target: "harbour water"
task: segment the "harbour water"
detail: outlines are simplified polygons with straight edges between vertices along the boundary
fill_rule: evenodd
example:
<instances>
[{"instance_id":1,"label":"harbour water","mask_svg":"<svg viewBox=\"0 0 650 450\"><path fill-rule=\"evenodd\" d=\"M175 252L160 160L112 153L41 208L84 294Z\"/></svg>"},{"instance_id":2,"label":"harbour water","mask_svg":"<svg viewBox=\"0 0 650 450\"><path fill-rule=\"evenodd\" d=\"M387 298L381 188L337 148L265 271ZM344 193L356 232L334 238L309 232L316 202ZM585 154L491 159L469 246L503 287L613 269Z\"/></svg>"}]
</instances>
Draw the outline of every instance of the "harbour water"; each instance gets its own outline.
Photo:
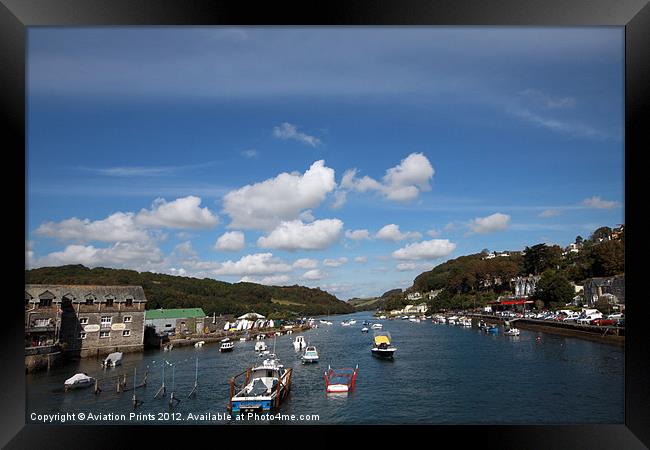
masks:
<instances>
[{"instance_id":1,"label":"harbour water","mask_svg":"<svg viewBox=\"0 0 650 450\"><path fill-rule=\"evenodd\" d=\"M624 423L624 349L619 346L524 330L516 337L486 334L475 328L435 324L428 320L417 323L401 320L376 320L367 311L343 316L330 316L333 325L302 332L308 342L319 349L320 362L303 366L291 343L297 334L276 337L276 353L284 366L293 368L291 393L278 412L284 415L317 415L311 420L266 419L254 423L337 424L566 424ZM111 414L119 419L95 420L84 423L179 424L235 424L243 422L215 419L187 421L188 414L226 414L229 395L228 378L263 360L254 351L255 341L236 342L233 353L220 353L218 344L206 345L202 348L180 347L169 352L151 351L139 354L125 354L122 366L103 370L98 359L88 359L51 370L27 375L27 422L35 422L36 414L76 413ZM358 364L360 368L355 390L347 395L326 395L323 374L326 368L353 367ZM372 333L360 332L364 320L383 323L385 331L389 331L397 350L394 360L379 359L371 355ZM99 379L102 392L95 396L92 388L63 392L63 382L78 371ZM147 387L136 390L136 395L143 403L133 410L132 391L116 393L116 376L126 374L127 388L133 387L134 367L139 384L146 369L148 373ZM166 397L153 399L161 384L163 363L165 367ZM198 361L198 388L196 398L186 398L194 386L196 357ZM150 414L155 420L128 419L129 413ZM173 390L180 401L174 408L169 408L169 393ZM353 317L357 324L343 328L339 322ZM271 350L274 340L266 339Z\"/></svg>"}]
</instances>

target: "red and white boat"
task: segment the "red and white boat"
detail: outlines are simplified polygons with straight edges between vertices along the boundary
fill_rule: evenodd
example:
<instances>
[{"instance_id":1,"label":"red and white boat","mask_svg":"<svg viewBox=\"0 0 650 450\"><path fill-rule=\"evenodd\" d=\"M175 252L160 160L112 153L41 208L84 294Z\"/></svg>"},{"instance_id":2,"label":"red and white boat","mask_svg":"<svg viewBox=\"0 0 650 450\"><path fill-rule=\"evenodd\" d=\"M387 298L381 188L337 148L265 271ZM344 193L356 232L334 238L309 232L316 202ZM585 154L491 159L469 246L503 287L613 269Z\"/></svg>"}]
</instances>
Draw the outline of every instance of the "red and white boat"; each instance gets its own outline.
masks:
<instances>
[{"instance_id":1,"label":"red and white boat","mask_svg":"<svg viewBox=\"0 0 650 450\"><path fill-rule=\"evenodd\" d=\"M354 369L350 368L333 369L329 366L325 373L326 393L346 393L350 391L354 388L355 383L358 372L358 364Z\"/></svg>"}]
</instances>

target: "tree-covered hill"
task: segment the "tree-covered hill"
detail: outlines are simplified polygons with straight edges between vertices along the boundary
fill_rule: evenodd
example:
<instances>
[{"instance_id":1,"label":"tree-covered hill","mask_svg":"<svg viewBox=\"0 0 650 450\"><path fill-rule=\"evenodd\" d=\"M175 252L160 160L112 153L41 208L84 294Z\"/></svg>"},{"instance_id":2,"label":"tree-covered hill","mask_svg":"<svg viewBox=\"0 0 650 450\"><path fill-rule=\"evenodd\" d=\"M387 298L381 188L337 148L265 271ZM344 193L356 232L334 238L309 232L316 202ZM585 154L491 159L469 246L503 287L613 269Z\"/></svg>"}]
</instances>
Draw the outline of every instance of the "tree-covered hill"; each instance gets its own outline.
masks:
<instances>
[{"instance_id":1,"label":"tree-covered hill","mask_svg":"<svg viewBox=\"0 0 650 450\"><path fill-rule=\"evenodd\" d=\"M209 279L202 279L120 269L100 268L90 269L82 265L57 266L26 270L26 284L83 284L110 285L138 285L143 287L147 300L147 309L166 308L199 307L207 314L232 314L239 315L252 311L274 318L287 318L295 316L348 313L355 311L352 306L321 290L296 285L282 287L261 285L252 283L230 283Z\"/></svg>"}]
</instances>

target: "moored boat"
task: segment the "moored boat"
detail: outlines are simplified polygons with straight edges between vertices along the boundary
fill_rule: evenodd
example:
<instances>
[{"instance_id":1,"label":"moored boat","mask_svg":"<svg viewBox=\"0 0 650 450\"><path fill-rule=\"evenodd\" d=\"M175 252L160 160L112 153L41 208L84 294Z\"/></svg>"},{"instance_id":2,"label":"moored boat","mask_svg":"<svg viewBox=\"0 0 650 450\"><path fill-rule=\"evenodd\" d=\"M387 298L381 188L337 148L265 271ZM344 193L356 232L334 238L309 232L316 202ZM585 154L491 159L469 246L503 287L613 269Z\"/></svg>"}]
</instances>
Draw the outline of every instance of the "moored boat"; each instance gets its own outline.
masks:
<instances>
[{"instance_id":1,"label":"moored boat","mask_svg":"<svg viewBox=\"0 0 650 450\"><path fill-rule=\"evenodd\" d=\"M317 350L315 346L307 346L304 353L301 358L303 364L308 363L314 363L318 362L319 358L319 356Z\"/></svg>"},{"instance_id":2,"label":"moored boat","mask_svg":"<svg viewBox=\"0 0 650 450\"><path fill-rule=\"evenodd\" d=\"M268 348L265 342L261 341L257 341L255 345L255 348L254 348L256 352L262 352L266 350Z\"/></svg>"},{"instance_id":3,"label":"moored boat","mask_svg":"<svg viewBox=\"0 0 650 450\"><path fill-rule=\"evenodd\" d=\"M379 323L376 323L374 324L370 327L374 330L378 329L382 329L383 327L383 325Z\"/></svg>"},{"instance_id":4,"label":"moored boat","mask_svg":"<svg viewBox=\"0 0 650 450\"><path fill-rule=\"evenodd\" d=\"M370 332L369 331L368 327L364 326L361 330L361 332L366 333Z\"/></svg>"},{"instance_id":5,"label":"moored boat","mask_svg":"<svg viewBox=\"0 0 650 450\"><path fill-rule=\"evenodd\" d=\"M326 393L346 393L354 389L355 384L358 371L358 364L354 369L348 368L332 369L328 365L328 369L325 373Z\"/></svg>"},{"instance_id":6,"label":"moored boat","mask_svg":"<svg viewBox=\"0 0 650 450\"><path fill-rule=\"evenodd\" d=\"M294 339L293 344L295 351L299 351L303 349L307 347L306 342L303 336L299 335Z\"/></svg>"},{"instance_id":7,"label":"moored boat","mask_svg":"<svg viewBox=\"0 0 650 450\"><path fill-rule=\"evenodd\" d=\"M116 367L117 365L121 365L123 354L122 352L115 352L110 354L106 357L102 363L103 368L104 367Z\"/></svg>"},{"instance_id":8,"label":"moored boat","mask_svg":"<svg viewBox=\"0 0 650 450\"><path fill-rule=\"evenodd\" d=\"M228 338L226 338L221 341L220 352L229 352L233 351L234 347L234 342L233 342Z\"/></svg>"},{"instance_id":9,"label":"moored boat","mask_svg":"<svg viewBox=\"0 0 650 450\"><path fill-rule=\"evenodd\" d=\"M92 386L95 382L95 378L91 377L84 373L78 373L68 379L64 383L64 390L66 391L72 389L84 388Z\"/></svg>"},{"instance_id":10,"label":"moored boat","mask_svg":"<svg viewBox=\"0 0 650 450\"><path fill-rule=\"evenodd\" d=\"M230 383L230 396L229 409L232 413L269 411L278 408L290 390L292 369L287 369L276 359L275 355L269 355L270 357L264 360L262 364L251 368L231 378ZM238 380L245 376L243 387L237 385Z\"/></svg>"},{"instance_id":11,"label":"moored boat","mask_svg":"<svg viewBox=\"0 0 650 450\"><path fill-rule=\"evenodd\" d=\"M373 346L371 349L372 354L376 356L392 358L394 354L397 349L391 345L391 336L389 332L379 331L374 333Z\"/></svg>"},{"instance_id":12,"label":"moored boat","mask_svg":"<svg viewBox=\"0 0 650 450\"><path fill-rule=\"evenodd\" d=\"M520 333L519 329L515 328L511 328L505 331L504 330L504 334L508 336L519 336L520 334Z\"/></svg>"}]
</instances>

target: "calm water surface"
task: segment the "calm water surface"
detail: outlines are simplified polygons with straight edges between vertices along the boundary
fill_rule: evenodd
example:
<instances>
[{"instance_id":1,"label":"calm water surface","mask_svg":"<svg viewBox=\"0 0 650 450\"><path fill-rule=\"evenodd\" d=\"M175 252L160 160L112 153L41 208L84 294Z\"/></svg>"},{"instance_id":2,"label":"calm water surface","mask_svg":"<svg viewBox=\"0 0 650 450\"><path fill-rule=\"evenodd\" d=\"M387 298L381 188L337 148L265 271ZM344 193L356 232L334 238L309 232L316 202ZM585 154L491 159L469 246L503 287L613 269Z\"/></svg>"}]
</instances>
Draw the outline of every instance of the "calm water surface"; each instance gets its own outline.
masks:
<instances>
[{"instance_id":1,"label":"calm water surface","mask_svg":"<svg viewBox=\"0 0 650 450\"><path fill-rule=\"evenodd\" d=\"M301 333L320 351L320 363L303 366L291 343L296 334L276 338L276 352L284 366L294 368L291 392L279 410L283 414L318 414L320 424L470 424L491 423L514 424L615 423L624 422L624 352L622 347L555 335L522 330L519 337L486 334L474 328L434 324L429 320L417 323L401 320L375 320L368 312L330 318L334 324ZM216 343L197 349L190 347L177 348L169 352L151 351L140 354L125 354L121 367L104 370L97 359L89 359L49 371L27 375L27 421L31 413L50 414L59 412L128 414L132 412L132 392L115 393L115 377L126 372L128 387L132 386L135 367L140 383L146 367L149 373L147 387L135 390L143 403L134 412L141 413L177 412L185 419L188 413L226 413L229 393L228 378L261 361L254 351L255 341L236 343L233 353L220 353ZM342 396L325 395L323 374L329 363L334 368L360 366L355 392ZM371 355L372 331L366 335L360 331L364 319L384 323L384 330L390 332L397 350L394 360L382 360ZM63 382L78 371L102 380L102 393L96 397L90 388L63 393ZM162 382L162 365L165 360L174 365L174 389L181 402L171 410L167 403L172 384L172 368L167 364L165 371L167 398L153 399ZM198 361L198 396L186 399L194 384L196 357ZM354 317L358 324L342 328L340 321ZM202 424L236 424L228 421L200 422ZM173 423L153 420L152 425ZM266 340L271 349L274 341Z\"/></svg>"}]
</instances>

